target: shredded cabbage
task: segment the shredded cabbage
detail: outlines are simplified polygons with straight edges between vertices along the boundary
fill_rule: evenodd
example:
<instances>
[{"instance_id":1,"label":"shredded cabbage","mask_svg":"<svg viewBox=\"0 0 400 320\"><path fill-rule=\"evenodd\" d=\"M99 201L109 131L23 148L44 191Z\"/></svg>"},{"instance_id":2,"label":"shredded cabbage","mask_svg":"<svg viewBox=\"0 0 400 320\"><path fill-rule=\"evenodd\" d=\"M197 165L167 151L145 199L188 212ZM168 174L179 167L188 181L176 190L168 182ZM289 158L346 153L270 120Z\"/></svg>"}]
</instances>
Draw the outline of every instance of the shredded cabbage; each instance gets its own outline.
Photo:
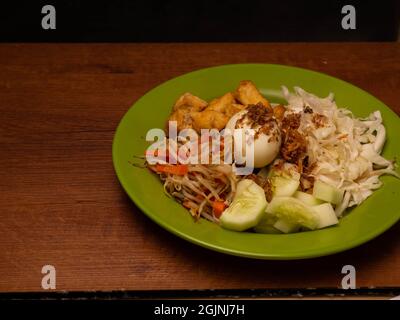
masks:
<instances>
[{"instance_id":1,"label":"shredded cabbage","mask_svg":"<svg viewBox=\"0 0 400 320\"><path fill-rule=\"evenodd\" d=\"M288 112L301 113L301 119L299 131L305 135L307 140L307 154L310 162L315 164L311 176L344 191L343 202L336 207L336 213L339 217L347 208L361 203L372 194L375 189L381 187L382 183L378 178L384 174L390 174L400 178L399 174L395 171L394 162L383 158L381 154L386 138L386 131L382 121L382 117L379 111L372 112L367 118L356 118L349 109L338 108L334 100L334 95L332 94L325 98L321 98L309 93L298 87L294 88L295 93L290 93L286 87L282 87L283 94L288 103ZM306 107L311 108L313 112L304 112ZM319 117L319 121L315 121L315 116Z\"/></svg>"}]
</instances>

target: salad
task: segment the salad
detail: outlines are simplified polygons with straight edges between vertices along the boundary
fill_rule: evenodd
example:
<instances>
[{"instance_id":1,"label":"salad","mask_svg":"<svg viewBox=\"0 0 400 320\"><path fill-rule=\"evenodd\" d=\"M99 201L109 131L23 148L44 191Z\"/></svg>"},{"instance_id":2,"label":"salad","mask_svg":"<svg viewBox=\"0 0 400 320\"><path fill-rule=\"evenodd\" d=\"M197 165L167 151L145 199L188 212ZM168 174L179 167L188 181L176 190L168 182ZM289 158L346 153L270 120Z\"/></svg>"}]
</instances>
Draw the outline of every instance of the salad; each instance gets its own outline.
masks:
<instances>
[{"instance_id":1,"label":"salad","mask_svg":"<svg viewBox=\"0 0 400 320\"><path fill-rule=\"evenodd\" d=\"M349 109L337 107L332 93L327 98L320 98L296 86L293 93L285 87L281 87L286 104L271 104L259 91L251 81L241 81L237 89L209 102L189 93L183 94L175 103L166 124L165 136L146 151L146 166L157 174L164 185L165 193L183 205L195 219L205 218L229 230L279 234L320 229L337 225L347 208L359 205L381 186L380 176L386 174L399 178L394 161L385 159L381 154L386 140L386 132L380 112L376 111L365 118L356 118ZM170 126L183 133L177 138ZM242 157L231 157L239 153Z\"/></svg>"}]
</instances>

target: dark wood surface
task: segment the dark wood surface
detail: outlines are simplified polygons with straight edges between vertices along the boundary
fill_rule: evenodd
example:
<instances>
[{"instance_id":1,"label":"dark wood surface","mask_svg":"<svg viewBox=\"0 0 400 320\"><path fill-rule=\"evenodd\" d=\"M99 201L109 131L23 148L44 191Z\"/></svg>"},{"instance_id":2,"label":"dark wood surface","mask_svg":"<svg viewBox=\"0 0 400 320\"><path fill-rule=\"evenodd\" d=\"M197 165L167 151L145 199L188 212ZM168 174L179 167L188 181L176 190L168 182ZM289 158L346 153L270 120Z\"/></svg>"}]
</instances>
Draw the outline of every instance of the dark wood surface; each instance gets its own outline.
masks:
<instances>
[{"instance_id":1,"label":"dark wood surface","mask_svg":"<svg viewBox=\"0 0 400 320\"><path fill-rule=\"evenodd\" d=\"M301 261L259 261L224 255L195 246L168 233L149 220L128 198L120 186L113 170L111 154L112 138L118 122L134 101L155 86L178 75L200 68L231 63L251 62L288 64L324 72L351 82L372 93L400 114L400 44L391 43L381 44L280 44L2 44L0 48L0 292L41 291L41 267L46 264L55 265L57 272L57 290L148 290L181 289L290 288L340 288L342 266L348 264L356 266L358 287L400 287L400 223L376 239L353 250L327 257Z\"/></svg>"}]
</instances>

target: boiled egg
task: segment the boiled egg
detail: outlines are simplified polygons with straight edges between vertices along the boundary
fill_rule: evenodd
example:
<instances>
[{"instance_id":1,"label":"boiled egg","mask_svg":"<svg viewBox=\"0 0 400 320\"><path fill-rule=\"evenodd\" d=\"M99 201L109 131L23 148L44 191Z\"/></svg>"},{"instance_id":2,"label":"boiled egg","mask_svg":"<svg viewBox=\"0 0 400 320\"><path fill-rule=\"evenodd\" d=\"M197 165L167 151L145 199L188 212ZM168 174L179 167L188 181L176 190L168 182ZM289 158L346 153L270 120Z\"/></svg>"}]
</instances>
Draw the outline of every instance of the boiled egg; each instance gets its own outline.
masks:
<instances>
[{"instance_id":1,"label":"boiled egg","mask_svg":"<svg viewBox=\"0 0 400 320\"><path fill-rule=\"evenodd\" d=\"M248 141L245 137L245 130L250 129L254 129L254 167L259 168L263 167L271 163L277 156L279 152L281 143L281 136L279 127L271 111L261 104L250 105L245 109L232 116L228 122L225 128L230 130L233 133L235 129L245 129L241 131L242 135L242 139L235 139L235 134L233 137L234 148L241 148L243 156L245 155L246 145Z\"/></svg>"}]
</instances>

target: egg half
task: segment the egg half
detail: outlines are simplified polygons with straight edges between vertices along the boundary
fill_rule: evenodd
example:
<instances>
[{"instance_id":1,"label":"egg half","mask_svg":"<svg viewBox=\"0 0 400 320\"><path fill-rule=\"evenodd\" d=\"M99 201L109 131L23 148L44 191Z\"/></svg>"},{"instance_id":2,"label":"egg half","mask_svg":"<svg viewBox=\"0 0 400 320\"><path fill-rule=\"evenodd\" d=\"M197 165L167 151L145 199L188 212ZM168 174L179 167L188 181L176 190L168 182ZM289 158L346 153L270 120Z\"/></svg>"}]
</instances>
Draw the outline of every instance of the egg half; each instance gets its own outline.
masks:
<instances>
[{"instance_id":1,"label":"egg half","mask_svg":"<svg viewBox=\"0 0 400 320\"><path fill-rule=\"evenodd\" d=\"M281 144L281 136L278 124L272 116L266 121L264 117L254 116L254 113L262 114L265 110L258 110L255 108L266 108L263 106L256 105L251 108L247 108L237 113L230 118L225 128L234 132L235 129L252 129L255 131L254 140L254 167L259 168L263 167L271 163L277 156L279 152ZM235 149L236 148L241 148L243 154L245 154L247 140L244 137L244 130L242 130L242 139L233 139Z\"/></svg>"}]
</instances>

